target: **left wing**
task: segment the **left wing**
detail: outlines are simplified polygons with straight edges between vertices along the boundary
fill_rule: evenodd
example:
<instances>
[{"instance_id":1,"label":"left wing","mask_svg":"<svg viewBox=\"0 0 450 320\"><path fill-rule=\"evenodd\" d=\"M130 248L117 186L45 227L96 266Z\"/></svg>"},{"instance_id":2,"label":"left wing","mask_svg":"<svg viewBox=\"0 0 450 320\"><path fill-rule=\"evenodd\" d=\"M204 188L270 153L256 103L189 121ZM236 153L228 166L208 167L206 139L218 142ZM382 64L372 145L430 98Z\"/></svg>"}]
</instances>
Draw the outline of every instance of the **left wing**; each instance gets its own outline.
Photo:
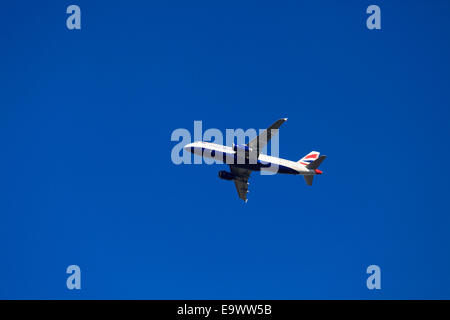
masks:
<instances>
[{"instance_id":1,"label":"left wing","mask_svg":"<svg viewBox=\"0 0 450 320\"><path fill-rule=\"evenodd\" d=\"M239 197L240 198L246 202L247 202L248 184L248 180L250 176L251 171L247 169L237 167L233 165L230 165L230 170L236 177L234 181Z\"/></svg>"},{"instance_id":2,"label":"left wing","mask_svg":"<svg viewBox=\"0 0 450 320\"><path fill-rule=\"evenodd\" d=\"M269 127L269 128L265 130L258 136L251 141L249 142L248 147L254 151L252 152L256 152L256 159L259 154L260 154L262 150L268 143L271 139L272 137L272 133L276 134L281 125L286 121L287 121L287 118L283 118L278 120ZM272 130L277 130L273 133Z\"/></svg>"}]
</instances>

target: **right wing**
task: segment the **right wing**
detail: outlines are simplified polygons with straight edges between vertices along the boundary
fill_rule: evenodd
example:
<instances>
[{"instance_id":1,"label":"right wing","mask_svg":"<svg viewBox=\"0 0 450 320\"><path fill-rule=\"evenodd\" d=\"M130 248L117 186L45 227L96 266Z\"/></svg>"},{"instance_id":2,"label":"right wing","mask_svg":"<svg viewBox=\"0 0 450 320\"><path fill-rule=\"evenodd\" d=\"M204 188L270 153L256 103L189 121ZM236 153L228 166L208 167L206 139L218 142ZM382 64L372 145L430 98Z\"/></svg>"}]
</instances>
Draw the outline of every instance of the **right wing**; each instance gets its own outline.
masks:
<instances>
[{"instance_id":1,"label":"right wing","mask_svg":"<svg viewBox=\"0 0 450 320\"><path fill-rule=\"evenodd\" d=\"M276 134L281 125L286 121L287 121L287 118L283 118L278 120L274 123L267 129L265 130L258 136L251 141L249 142L248 147L254 151L252 152L256 152L256 156L258 156L271 139L272 137L272 133ZM277 130L273 133L272 130Z\"/></svg>"},{"instance_id":2,"label":"right wing","mask_svg":"<svg viewBox=\"0 0 450 320\"><path fill-rule=\"evenodd\" d=\"M246 203L247 201L248 185L248 181L251 171L247 169L237 167L233 165L230 165L230 170L236 177L234 180L235 185L240 199L244 200Z\"/></svg>"}]
</instances>

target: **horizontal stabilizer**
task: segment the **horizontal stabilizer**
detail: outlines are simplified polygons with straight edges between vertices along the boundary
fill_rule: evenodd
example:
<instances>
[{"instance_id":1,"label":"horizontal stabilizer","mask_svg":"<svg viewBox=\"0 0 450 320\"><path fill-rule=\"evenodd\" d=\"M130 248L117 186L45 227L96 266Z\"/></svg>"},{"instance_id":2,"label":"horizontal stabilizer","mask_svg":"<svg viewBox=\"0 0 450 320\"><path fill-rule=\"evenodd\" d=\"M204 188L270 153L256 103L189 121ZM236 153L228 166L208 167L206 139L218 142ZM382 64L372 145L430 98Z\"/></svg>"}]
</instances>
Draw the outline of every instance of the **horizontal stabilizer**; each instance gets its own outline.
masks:
<instances>
[{"instance_id":1,"label":"horizontal stabilizer","mask_svg":"<svg viewBox=\"0 0 450 320\"><path fill-rule=\"evenodd\" d=\"M326 157L327 156L323 155L321 156L317 159L306 166L306 168L311 169L317 169ZM306 177L305 178L306 180Z\"/></svg>"},{"instance_id":2,"label":"horizontal stabilizer","mask_svg":"<svg viewBox=\"0 0 450 320\"><path fill-rule=\"evenodd\" d=\"M312 186L314 175L304 175L304 178L307 185Z\"/></svg>"}]
</instances>

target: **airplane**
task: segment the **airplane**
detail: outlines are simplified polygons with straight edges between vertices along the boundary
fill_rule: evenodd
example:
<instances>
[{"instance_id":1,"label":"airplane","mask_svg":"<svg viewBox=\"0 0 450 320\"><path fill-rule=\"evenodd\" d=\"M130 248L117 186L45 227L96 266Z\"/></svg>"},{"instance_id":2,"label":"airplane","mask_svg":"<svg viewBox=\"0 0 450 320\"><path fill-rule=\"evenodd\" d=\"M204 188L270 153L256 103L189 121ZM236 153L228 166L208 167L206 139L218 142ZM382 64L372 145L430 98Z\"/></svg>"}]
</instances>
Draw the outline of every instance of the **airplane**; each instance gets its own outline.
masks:
<instances>
[{"instance_id":1,"label":"airplane","mask_svg":"<svg viewBox=\"0 0 450 320\"><path fill-rule=\"evenodd\" d=\"M247 202L248 184L248 180L252 171L256 171L267 170L276 173L302 175L307 185L312 186L314 175L319 175L323 173L318 168L326 157L325 155L319 156L321 152L313 151L296 162L263 154L261 152L283 123L287 121L287 117L278 120L252 140L248 144L242 145L233 143L232 147L217 144L209 142L198 141L185 145L183 149L194 154L205 157L219 160L229 165L231 171L218 171L219 178L226 180L233 180L238 193L239 198Z\"/></svg>"}]
</instances>

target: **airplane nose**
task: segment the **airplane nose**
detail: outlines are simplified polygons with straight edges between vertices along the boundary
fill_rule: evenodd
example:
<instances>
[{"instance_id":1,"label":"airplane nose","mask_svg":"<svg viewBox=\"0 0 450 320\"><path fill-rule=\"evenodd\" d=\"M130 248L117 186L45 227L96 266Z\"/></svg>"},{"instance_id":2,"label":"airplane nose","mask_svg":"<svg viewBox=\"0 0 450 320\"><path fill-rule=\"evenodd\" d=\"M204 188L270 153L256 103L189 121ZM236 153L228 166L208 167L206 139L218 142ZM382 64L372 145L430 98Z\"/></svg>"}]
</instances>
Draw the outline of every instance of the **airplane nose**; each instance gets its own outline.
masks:
<instances>
[{"instance_id":1,"label":"airplane nose","mask_svg":"<svg viewBox=\"0 0 450 320\"><path fill-rule=\"evenodd\" d=\"M185 150L190 152L193 145L193 143L190 143L186 145L182 148Z\"/></svg>"}]
</instances>

